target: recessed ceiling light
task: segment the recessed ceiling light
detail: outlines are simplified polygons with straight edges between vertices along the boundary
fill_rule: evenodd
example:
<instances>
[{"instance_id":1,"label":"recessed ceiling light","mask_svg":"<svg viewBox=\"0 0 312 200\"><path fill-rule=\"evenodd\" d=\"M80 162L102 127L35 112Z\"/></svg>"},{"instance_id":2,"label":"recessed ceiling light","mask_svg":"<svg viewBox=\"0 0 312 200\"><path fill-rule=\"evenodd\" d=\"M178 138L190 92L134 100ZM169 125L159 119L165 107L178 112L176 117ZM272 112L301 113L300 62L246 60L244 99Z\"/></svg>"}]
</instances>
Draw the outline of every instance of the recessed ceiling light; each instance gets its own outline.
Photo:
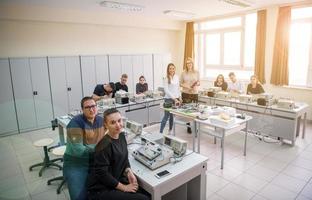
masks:
<instances>
[{"instance_id":1,"label":"recessed ceiling light","mask_svg":"<svg viewBox=\"0 0 312 200\"><path fill-rule=\"evenodd\" d=\"M144 7L144 6L133 4L124 3L112 1L102 1L101 0L100 5L104 7L118 10L127 11L135 12L139 12L143 11Z\"/></svg>"},{"instance_id":2,"label":"recessed ceiling light","mask_svg":"<svg viewBox=\"0 0 312 200\"><path fill-rule=\"evenodd\" d=\"M163 12L165 14L169 16L172 16L182 18L191 18L195 16L195 14L193 13L181 11L169 10L167 10Z\"/></svg>"},{"instance_id":3,"label":"recessed ceiling light","mask_svg":"<svg viewBox=\"0 0 312 200\"><path fill-rule=\"evenodd\" d=\"M243 7L250 7L250 5L251 3L245 0L219 0L219 1L227 3L233 5Z\"/></svg>"}]
</instances>

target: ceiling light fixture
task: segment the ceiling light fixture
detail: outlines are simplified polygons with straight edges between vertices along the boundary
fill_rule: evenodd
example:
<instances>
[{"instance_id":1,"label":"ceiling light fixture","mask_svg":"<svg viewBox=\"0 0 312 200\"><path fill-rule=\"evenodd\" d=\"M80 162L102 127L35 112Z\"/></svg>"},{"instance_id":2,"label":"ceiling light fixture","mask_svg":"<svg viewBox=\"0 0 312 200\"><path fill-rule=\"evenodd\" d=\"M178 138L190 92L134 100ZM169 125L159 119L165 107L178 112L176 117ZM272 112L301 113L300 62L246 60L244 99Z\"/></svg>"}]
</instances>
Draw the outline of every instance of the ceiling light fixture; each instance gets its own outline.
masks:
<instances>
[{"instance_id":1,"label":"ceiling light fixture","mask_svg":"<svg viewBox=\"0 0 312 200\"><path fill-rule=\"evenodd\" d=\"M244 0L219 0L219 1L227 3L233 5L243 7L249 7L251 6L249 2Z\"/></svg>"},{"instance_id":2,"label":"ceiling light fixture","mask_svg":"<svg viewBox=\"0 0 312 200\"><path fill-rule=\"evenodd\" d=\"M127 11L135 12L139 12L143 11L144 7L144 6L133 4L124 3L112 1L104 1L100 2L100 5L104 7L118 10Z\"/></svg>"},{"instance_id":3,"label":"ceiling light fixture","mask_svg":"<svg viewBox=\"0 0 312 200\"><path fill-rule=\"evenodd\" d=\"M169 10L167 10L163 12L165 14L169 16L172 16L182 18L191 18L195 16L195 14L193 13L181 11Z\"/></svg>"}]
</instances>

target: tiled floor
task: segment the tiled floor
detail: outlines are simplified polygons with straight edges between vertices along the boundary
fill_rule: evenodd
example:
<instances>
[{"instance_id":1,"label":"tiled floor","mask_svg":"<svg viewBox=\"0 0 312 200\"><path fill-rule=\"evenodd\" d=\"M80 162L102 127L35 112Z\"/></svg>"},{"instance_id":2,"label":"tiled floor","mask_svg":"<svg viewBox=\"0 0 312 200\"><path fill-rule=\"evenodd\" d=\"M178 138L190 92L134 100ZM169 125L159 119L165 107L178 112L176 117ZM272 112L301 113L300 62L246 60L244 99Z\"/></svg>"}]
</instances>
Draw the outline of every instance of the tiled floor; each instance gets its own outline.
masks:
<instances>
[{"instance_id":1,"label":"tiled floor","mask_svg":"<svg viewBox=\"0 0 312 200\"><path fill-rule=\"evenodd\" d=\"M209 158L207 169L207 199L237 199L241 200L246 199L253 199L257 200L270 199L274 200L295 199L305 200L312 199L312 124L308 124L305 139L297 138L296 144L293 148L289 145L277 143L268 143L261 141L252 135L248 136L247 156L243 157L243 134L237 133L226 137L225 144L225 165L223 170L220 170L220 143L213 144L213 140L210 136L204 135L201 138L201 153ZM44 172L42 177L38 177L38 167L30 172L28 168L31 165L42 161L43 155L43 150L32 145L33 141L46 137L52 138L58 142L58 131L53 131L50 129L43 129L12 136L0 138L0 200L12 200L25 199L42 200L69 199L68 191L65 187L59 195L56 194L56 189L59 183L54 183L48 187L47 180L53 177L59 176L63 173L56 169L49 169ZM192 145L191 135L187 134L183 127L177 127L177 136L187 140L191 149ZM159 130L159 126L155 125L146 129L152 132Z\"/></svg>"}]
</instances>

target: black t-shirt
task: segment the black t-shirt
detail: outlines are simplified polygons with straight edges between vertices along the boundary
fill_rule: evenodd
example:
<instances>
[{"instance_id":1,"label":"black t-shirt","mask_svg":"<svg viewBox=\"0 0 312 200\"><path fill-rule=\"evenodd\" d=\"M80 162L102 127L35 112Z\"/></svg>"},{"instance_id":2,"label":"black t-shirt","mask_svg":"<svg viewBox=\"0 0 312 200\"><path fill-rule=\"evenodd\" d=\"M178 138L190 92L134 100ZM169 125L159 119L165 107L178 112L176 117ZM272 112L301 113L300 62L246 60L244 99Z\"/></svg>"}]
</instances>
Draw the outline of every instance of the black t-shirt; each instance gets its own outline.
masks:
<instances>
[{"instance_id":1,"label":"black t-shirt","mask_svg":"<svg viewBox=\"0 0 312 200\"><path fill-rule=\"evenodd\" d=\"M224 82L220 85L219 86L217 81L215 81L214 84L215 87L221 87L223 91L226 91L228 87L228 86L227 82Z\"/></svg>"},{"instance_id":2,"label":"black t-shirt","mask_svg":"<svg viewBox=\"0 0 312 200\"><path fill-rule=\"evenodd\" d=\"M126 168L130 167L128 156L128 152L126 139L124 134L125 133L121 132L118 139L113 139L107 133L102 139L96 146L95 149L94 164L89 175L88 182L88 187L89 191L112 190L116 188L119 182L127 185L128 181L124 174Z\"/></svg>"},{"instance_id":3,"label":"black t-shirt","mask_svg":"<svg viewBox=\"0 0 312 200\"><path fill-rule=\"evenodd\" d=\"M116 91L120 90L120 89L125 91L128 92L128 87L125 83L125 85L123 85L119 82L117 82L115 83Z\"/></svg>"},{"instance_id":4,"label":"black t-shirt","mask_svg":"<svg viewBox=\"0 0 312 200\"><path fill-rule=\"evenodd\" d=\"M104 88L104 85L103 84L100 84L96 85L96 86L93 93L94 94L98 96L103 96L111 94L109 93L111 92L107 92Z\"/></svg>"}]
</instances>

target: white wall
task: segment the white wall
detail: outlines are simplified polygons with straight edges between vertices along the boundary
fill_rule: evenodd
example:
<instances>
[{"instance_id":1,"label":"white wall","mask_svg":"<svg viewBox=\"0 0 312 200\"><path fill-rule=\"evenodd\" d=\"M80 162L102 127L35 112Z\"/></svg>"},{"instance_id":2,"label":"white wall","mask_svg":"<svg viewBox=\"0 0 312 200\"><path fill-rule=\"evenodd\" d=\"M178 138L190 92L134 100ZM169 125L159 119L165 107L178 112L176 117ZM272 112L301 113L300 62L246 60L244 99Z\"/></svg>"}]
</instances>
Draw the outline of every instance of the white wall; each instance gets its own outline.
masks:
<instances>
[{"instance_id":1,"label":"white wall","mask_svg":"<svg viewBox=\"0 0 312 200\"><path fill-rule=\"evenodd\" d=\"M111 54L133 54L156 53L171 53L173 62L179 67L182 63L183 52L184 44L184 29L186 23L169 20L155 20L151 18L143 18L136 15L114 14L106 13L98 14L86 11L68 10L46 7L22 6L12 6L0 7L0 57L51 56L76 55Z\"/></svg>"},{"instance_id":2,"label":"white wall","mask_svg":"<svg viewBox=\"0 0 312 200\"><path fill-rule=\"evenodd\" d=\"M266 92L274 94L275 97L283 97L294 98L294 100L309 103L310 107L308 114L308 119L312 121L312 90L310 89L303 89L275 86L270 84L271 72L272 70L273 52L275 37L275 30L277 22L278 8L279 7L273 6L275 7L271 7L267 8L267 29L266 38L265 61L265 72L266 84L264 84L264 88ZM210 81L202 81L201 87L207 87L212 86L212 82Z\"/></svg>"}]
</instances>

